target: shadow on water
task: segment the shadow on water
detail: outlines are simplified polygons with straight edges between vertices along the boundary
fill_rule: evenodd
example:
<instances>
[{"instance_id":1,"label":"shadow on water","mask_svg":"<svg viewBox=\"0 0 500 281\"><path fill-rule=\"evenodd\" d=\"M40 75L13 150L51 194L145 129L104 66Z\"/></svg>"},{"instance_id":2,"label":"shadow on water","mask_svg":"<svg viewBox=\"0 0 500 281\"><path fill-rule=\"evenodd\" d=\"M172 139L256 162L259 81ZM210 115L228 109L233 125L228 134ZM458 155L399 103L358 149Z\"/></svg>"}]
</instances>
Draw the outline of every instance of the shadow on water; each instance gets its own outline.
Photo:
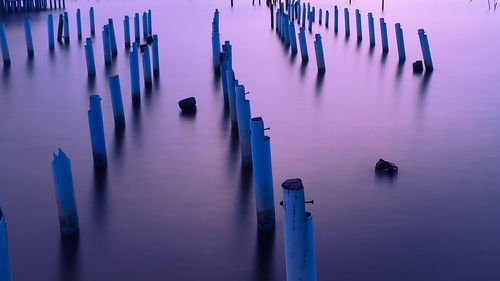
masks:
<instances>
[{"instance_id":1,"label":"shadow on water","mask_svg":"<svg viewBox=\"0 0 500 281\"><path fill-rule=\"evenodd\" d=\"M33 73L34 65L34 56L28 56L26 62L26 66L27 72L31 75Z\"/></svg>"},{"instance_id":2,"label":"shadow on water","mask_svg":"<svg viewBox=\"0 0 500 281\"><path fill-rule=\"evenodd\" d=\"M265 231L257 231L256 251L254 265L255 268L254 273L254 280L259 281L270 281L274 280L273 277L273 265L272 267L274 252L275 229Z\"/></svg>"},{"instance_id":3,"label":"shadow on water","mask_svg":"<svg viewBox=\"0 0 500 281\"><path fill-rule=\"evenodd\" d=\"M319 95L321 94L324 80L325 75L325 71L319 71L317 74L316 78L315 89L316 94Z\"/></svg>"},{"instance_id":4,"label":"shadow on water","mask_svg":"<svg viewBox=\"0 0 500 281\"><path fill-rule=\"evenodd\" d=\"M383 52L381 58L381 67L384 67L386 63L388 55L388 52Z\"/></svg>"},{"instance_id":5,"label":"shadow on water","mask_svg":"<svg viewBox=\"0 0 500 281\"><path fill-rule=\"evenodd\" d=\"M369 49L369 54L368 52L369 55L370 60L373 56L374 50L375 50L375 46L370 46Z\"/></svg>"},{"instance_id":6,"label":"shadow on water","mask_svg":"<svg viewBox=\"0 0 500 281\"><path fill-rule=\"evenodd\" d=\"M107 189L107 168L101 169L94 169L94 176L93 180L94 190L94 204L93 208L95 221L100 225L104 225L106 215Z\"/></svg>"},{"instance_id":7,"label":"shadow on water","mask_svg":"<svg viewBox=\"0 0 500 281\"><path fill-rule=\"evenodd\" d=\"M135 100L137 101L133 101L132 106L132 132L135 140L137 140L140 135L142 130L141 129L142 124L141 123L141 105L140 101Z\"/></svg>"},{"instance_id":8,"label":"shadow on water","mask_svg":"<svg viewBox=\"0 0 500 281\"><path fill-rule=\"evenodd\" d=\"M67 236L61 236L60 253L59 281L66 281L70 280L74 281L79 280L79 235L71 235Z\"/></svg>"},{"instance_id":9,"label":"shadow on water","mask_svg":"<svg viewBox=\"0 0 500 281\"><path fill-rule=\"evenodd\" d=\"M220 82L221 76L220 71L218 71L214 69L213 81L212 85L213 84L214 93L218 93L218 91L220 88Z\"/></svg>"},{"instance_id":10,"label":"shadow on water","mask_svg":"<svg viewBox=\"0 0 500 281\"><path fill-rule=\"evenodd\" d=\"M10 86L10 66L3 66L2 75L2 85L9 86ZM5 92L7 92L6 90Z\"/></svg>"}]
</instances>

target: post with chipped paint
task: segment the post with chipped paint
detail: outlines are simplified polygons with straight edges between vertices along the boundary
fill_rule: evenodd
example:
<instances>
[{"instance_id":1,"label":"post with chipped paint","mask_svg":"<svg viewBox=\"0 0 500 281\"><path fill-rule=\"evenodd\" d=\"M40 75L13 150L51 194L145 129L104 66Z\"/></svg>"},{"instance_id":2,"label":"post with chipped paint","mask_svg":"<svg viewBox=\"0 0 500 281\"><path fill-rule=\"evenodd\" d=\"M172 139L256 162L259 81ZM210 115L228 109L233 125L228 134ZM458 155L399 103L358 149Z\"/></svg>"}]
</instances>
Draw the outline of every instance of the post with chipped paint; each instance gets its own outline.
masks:
<instances>
[{"instance_id":1,"label":"post with chipped paint","mask_svg":"<svg viewBox=\"0 0 500 281\"><path fill-rule=\"evenodd\" d=\"M109 84L111 96L112 106L114 119L115 129L118 130L123 130L125 127L125 121L123 104L119 76L115 75L109 77Z\"/></svg>"},{"instance_id":2,"label":"post with chipped paint","mask_svg":"<svg viewBox=\"0 0 500 281\"><path fill-rule=\"evenodd\" d=\"M138 43L134 41L132 51L131 50L129 58L130 66L130 71L131 79L130 77L131 84L132 100L133 104L139 104L140 102L140 85L139 68L139 64Z\"/></svg>"},{"instance_id":3,"label":"post with chipped paint","mask_svg":"<svg viewBox=\"0 0 500 281\"><path fill-rule=\"evenodd\" d=\"M90 98L90 109L88 113L89 126L91 139L92 149L94 164L95 169L101 169L107 167L107 155L106 150L104 130L102 113L101 108L101 99L99 95L91 95Z\"/></svg>"},{"instance_id":4,"label":"post with chipped paint","mask_svg":"<svg viewBox=\"0 0 500 281\"><path fill-rule=\"evenodd\" d=\"M403 33L400 23L396 23L395 26L395 30L397 42L398 51L399 59L400 62L403 62L407 59L406 58Z\"/></svg>"},{"instance_id":5,"label":"post with chipped paint","mask_svg":"<svg viewBox=\"0 0 500 281\"><path fill-rule=\"evenodd\" d=\"M247 165L252 163L251 145L250 134L250 120L251 116L250 103L245 96L245 89L243 85L238 85L236 88L236 101L238 124L239 137L240 143L242 160L242 164Z\"/></svg>"},{"instance_id":6,"label":"post with chipped paint","mask_svg":"<svg viewBox=\"0 0 500 281\"><path fill-rule=\"evenodd\" d=\"M28 57L33 57L34 55L34 50L32 37L31 30L30 21L29 19L25 19L24 25L26 44Z\"/></svg>"},{"instance_id":7,"label":"post with chipped paint","mask_svg":"<svg viewBox=\"0 0 500 281\"><path fill-rule=\"evenodd\" d=\"M389 51L388 42L387 30L387 26L385 22L384 18L380 18L381 39L382 43L382 47L383 53L387 53Z\"/></svg>"},{"instance_id":8,"label":"post with chipped paint","mask_svg":"<svg viewBox=\"0 0 500 281\"><path fill-rule=\"evenodd\" d=\"M48 36L49 50L54 50L55 39L54 36L53 18L53 15L49 13L48 18L47 24L48 28Z\"/></svg>"}]
</instances>

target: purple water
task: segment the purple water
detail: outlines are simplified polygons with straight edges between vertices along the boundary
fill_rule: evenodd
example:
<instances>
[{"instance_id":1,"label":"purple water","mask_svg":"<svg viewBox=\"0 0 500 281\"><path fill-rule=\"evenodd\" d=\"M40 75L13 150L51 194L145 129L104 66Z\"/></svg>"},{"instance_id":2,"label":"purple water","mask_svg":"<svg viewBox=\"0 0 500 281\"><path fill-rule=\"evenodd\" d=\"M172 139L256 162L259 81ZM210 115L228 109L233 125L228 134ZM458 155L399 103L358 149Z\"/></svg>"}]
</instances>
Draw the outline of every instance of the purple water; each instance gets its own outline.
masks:
<instances>
[{"instance_id":1,"label":"purple water","mask_svg":"<svg viewBox=\"0 0 500 281\"><path fill-rule=\"evenodd\" d=\"M318 280L437 280L500 280L499 236L500 160L500 95L499 71L500 18L484 1L387 0L382 14L379 1L313 1L314 7L330 10L330 28L314 23L312 33L306 32L310 61L305 67L284 48L275 31L270 28L270 13L265 4L252 6L250 1L236 0L232 10L229 0L153 1L67 1L66 6L70 16L71 44L57 46L52 56L48 50L46 20L48 12L2 16L0 22L5 22L13 66L2 70L0 89L0 200L8 225L13 280L285 280L281 198L281 182L294 176L303 178L307 199L316 201L306 207L313 213ZM277 224L274 236L257 235L252 175L241 166L238 138L232 137L229 112L224 110L222 88L212 71L211 22L215 7L220 9L221 40L230 40L233 47L233 64L237 79L248 89L252 116L262 116L271 138ZM161 75L150 91L141 90L142 102L139 109L132 109L128 55L123 46L123 16L152 9L154 33L159 34ZM61 243L50 161L59 146L71 157L81 232L78 244ZM94 174L87 116L90 94L101 94L109 164L106 175ZM95 6L96 32L94 47L97 72L95 83L87 80L83 43L77 40L75 9L81 8L84 38L89 35L88 7ZM124 135L115 134L107 76L120 74L127 124ZM101 29L109 17L113 17L119 52L112 69L104 69ZM413 75L410 63L422 57L417 32L420 27L428 34L435 70L431 75ZM323 78L317 75L313 44L314 33L322 33L327 72ZM397 178L377 177L372 170L380 157L396 163L400 168ZM394 23L402 23L408 61L398 67ZM176 101L194 95L198 103L198 113L192 118L181 116ZM30 17L35 48L35 59L27 59L23 27L24 17ZM382 56L378 19L382 16L387 20L390 54ZM374 13L377 45L372 53L369 48L367 12ZM355 9L360 9L363 23L363 43L356 44ZM343 10L350 7L351 37L345 40ZM339 34L333 32L333 5L339 5Z\"/></svg>"}]
</instances>

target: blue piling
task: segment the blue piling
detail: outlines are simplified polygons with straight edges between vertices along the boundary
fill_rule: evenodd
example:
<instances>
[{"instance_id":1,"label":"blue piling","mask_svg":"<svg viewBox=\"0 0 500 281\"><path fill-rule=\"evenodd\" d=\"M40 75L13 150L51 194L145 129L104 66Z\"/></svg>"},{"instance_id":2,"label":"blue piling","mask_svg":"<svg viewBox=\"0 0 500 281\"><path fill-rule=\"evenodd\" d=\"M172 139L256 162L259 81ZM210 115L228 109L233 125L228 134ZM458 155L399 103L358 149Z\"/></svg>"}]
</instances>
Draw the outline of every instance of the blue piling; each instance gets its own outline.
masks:
<instances>
[{"instance_id":1,"label":"blue piling","mask_svg":"<svg viewBox=\"0 0 500 281\"><path fill-rule=\"evenodd\" d=\"M259 230L265 230L274 229L275 225L275 213L273 188L272 165L271 156L270 137L264 135L264 123L261 117L251 118L250 124L251 138L252 161L255 190L256 206L258 226Z\"/></svg>"},{"instance_id":2,"label":"blue piling","mask_svg":"<svg viewBox=\"0 0 500 281\"><path fill-rule=\"evenodd\" d=\"M110 38L109 29L108 25L104 25L102 33L103 41L103 51L105 63L106 65L110 65L112 61L112 57L110 43Z\"/></svg>"},{"instance_id":3,"label":"blue piling","mask_svg":"<svg viewBox=\"0 0 500 281\"><path fill-rule=\"evenodd\" d=\"M318 72L324 72L326 71L326 67L325 65L323 49L322 45L321 36L320 34L316 34L314 43L315 49Z\"/></svg>"},{"instance_id":4,"label":"blue piling","mask_svg":"<svg viewBox=\"0 0 500 281\"><path fill-rule=\"evenodd\" d=\"M285 254L286 268L286 280L291 281L317 281L314 242L312 214L305 211L305 204L304 187L301 179L288 179L282 185L284 219L283 223L284 227Z\"/></svg>"},{"instance_id":5,"label":"blue piling","mask_svg":"<svg viewBox=\"0 0 500 281\"><path fill-rule=\"evenodd\" d=\"M134 24L135 38L135 42L140 43L140 27L139 14L137 13L135 13L134 20Z\"/></svg>"},{"instance_id":6,"label":"blue piling","mask_svg":"<svg viewBox=\"0 0 500 281\"><path fill-rule=\"evenodd\" d=\"M213 65L214 69L218 69L220 66L220 47L221 49L220 42L220 36L218 31L213 31L212 34L212 49L213 61Z\"/></svg>"},{"instance_id":7,"label":"blue piling","mask_svg":"<svg viewBox=\"0 0 500 281\"><path fill-rule=\"evenodd\" d=\"M346 8L344 9L345 23L345 36L348 37L350 36L350 26L349 13L348 8Z\"/></svg>"},{"instance_id":8,"label":"blue piling","mask_svg":"<svg viewBox=\"0 0 500 281\"><path fill-rule=\"evenodd\" d=\"M302 60L303 62L307 62L308 60L308 56L307 45L305 35L305 29L304 27L300 27L299 32L299 41L301 53Z\"/></svg>"},{"instance_id":9,"label":"blue piling","mask_svg":"<svg viewBox=\"0 0 500 281\"><path fill-rule=\"evenodd\" d=\"M223 50L219 55L220 61L220 68L221 80L223 91L224 102L225 106L229 102L228 95L227 76L227 60L225 52L225 47L224 45L222 46Z\"/></svg>"},{"instance_id":10,"label":"blue piling","mask_svg":"<svg viewBox=\"0 0 500 281\"><path fill-rule=\"evenodd\" d=\"M47 26L48 24L48 36L49 48L50 50L54 50L54 46L55 42L54 33L53 20L53 16L54 15L50 14L48 16Z\"/></svg>"},{"instance_id":11,"label":"blue piling","mask_svg":"<svg viewBox=\"0 0 500 281\"><path fill-rule=\"evenodd\" d=\"M3 61L4 67L9 66L10 66L11 63L9 51L6 34L5 28L4 24L0 24L0 29L1 45Z\"/></svg>"},{"instance_id":12,"label":"blue piling","mask_svg":"<svg viewBox=\"0 0 500 281\"><path fill-rule=\"evenodd\" d=\"M399 61L402 62L406 60L405 48L404 44L404 40L403 33L400 23L396 23L395 25L395 29L397 42L399 58Z\"/></svg>"},{"instance_id":13,"label":"blue piling","mask_svg":"<svg viewBox=\"0 0 500 281\"><path fill-rule=\"evenodd\" d=\"M63 0L63 8L65 8L65 0Z\"/></svg>"},{"instance_id":14,"label":"blue piling","mask_svg":"<svg viewBox=\"0 0 500 281\"><path fill-rule=\"evenodd\" d=\"M425 65L426 71L432 71L433 69L433 64L427 35L425 33L424 29L419 29L418 32L420 43Z\"/></svg>"},{"instance_id":15,"label":"blue piling","mask_svg":"<svg viewBox=\"0 0 500 281\"><path fill-rule=\"evenodd\" d=\"M25 19L24 26L26 43L27 51L27 53L29 57L33 57L34 55L34 51L32 37L30 23L29 19Z\"/></svg>"},{"instance_id":16,"label":"blue piling","mask_svg":"<svg viewBox=\"0 0 500 281\"><path fill-rule=\"evenodd\" d=\"M237 81L234 76L234 72L231 68L226 70L226 75L228 90L228 97L230 113L231 124L233 129L237 129L238 127L237 109L236 106L236 91Z\"/></svg>"},{"instance_id":17,"label":"blue piling","mask_svg":"<svg viewBox=\"0 0 500 281\"><path fill-rule=\"evenodd\" d=\"M315 7L312 7L311 13L312 21L315 22Z\"/></svg>"},{"instance_id":18,"label":"blue piling","mask_svg":"<svg viewBox=\"0 0 500 281\"><path fill-rule=\"evenodd\" d=\"M356 21L357 35L357 39L358 41L362 41L362 31L361 16L358 8L355 12L356 16Z\"/></svg>"},{"instance_id":19,"label":"blue piling","mask_svg":"<svg viewBox=\"0 0 500 281\"><path fill-rule=\"evenodd\" d=\"M90 109L88 113L89 124L91 140L94 165L95 168L103 168L107 166L107 155L106 150L104 130L102 114L101 107L101 99L99 95L91 95L90 98Z\"/></svg>"},{"instance_id":20,"label":"blue piling","mask_svg":"<svg viewBox=\"0 0 500 281\"><path fill-rule=\"evenodd\" d=\"M375 46L375 34L374 23L374 19L372 13L368 13L368 17L369 35L370 45L371 47Z\"/></svg>"},{"instance_id":21,"label":"blue piling","mask_svg":"<svg viewBox=\"0 0 500 281\"><path fill-rule=\"evenodd\" d=\"M92 6L89 11L90 25L91 35L94 36L95 34L95 26L94 13L94 9Z\"/></svg>"},{"instance_id":22,"label":"blue piling","mask_svg":"<svg viewBox=\"0 0 500 281\"><path fill-rule=\"evenodd\" d=\"M312 29L312 21L313 23L312 19L312 17L313 19L312 14L309 16L308 29L311 33Z\"/></svg>"},{"instance_id":23,"label":"blue piling","mask_svg":"<svg viewBox=\"0 0 500 281\"><path fill-rule=\"evenodd\" d=\"M380 18L381 39L382 43L382 47L383 53L387 53L389 50L388 44L387 27L384 18Z\"/></svg>"},{"instance_id":24,"label":"blue piling","mask_svg":"<svg viewBox=\"0 0 500 281\"><path fill-rule=\"evenodd\" d=\"M95 62L94 56L92 39L90 38L86 38L85 47L84 45L85 50L86 60L87 66L88 76L92 77L96 75Z\"/></svg>"},{"instance_id":25,"label":"blue piling","mask_svg":"<svg viewBox=\"0 0 500 281\"><path fill-rule=\"evenodd\" d=\"M145 41L147 40L148 36L148 19L147 14L145 11L142 16L143 32L143 37Z\"/></svg>"},{"instance_id":26,"label":"blue piling","mask_svg":"<svg viewBox=\"0 0 500 281\"><path fill-rule=\"evenodd\" d=\"M242 164L251 164L252 160L251 148L250 131L250 117L251 119L250 103L245 97L245 89L243 85L238 85L236 88L236 102L238 123L238 127L240 144L242 159Z\"/></svg>"},{"instance_id":27,"label":"blue piling","mask_svg":"<svg viewBox=\"0 0 500 281\"><path fill-rule=\"evenodd\" d=\"M6 220L5 216L3 212L0 207L0 280L7 281L11 281L11 272L10 257L8 247L8 242L7 227Z\"/></svg>"},{"instance_id":28,"label":"blue piling","mask_svg":"<svg viewBox=\"0 0 500 281\"><path fill-rule=\"evenodd\" d=\"M298 6L297 21L297 22L300 27L301 15L301 9L302 5L301 7L300 2L298 2Z\"/></svg>"},{"instance_id":29,"label":"blue piling","mask_svg":"<svg viewBox=\"0 0 500 281\"><path fill-rule=\"evenodd\" d=\"M224 61L222 62L223 68L221 70L223 89L224 100L226 104L229 100L228 99L228 89L229 85L227 85L227 81L226 72L228 69L232 69L232 47L230 43L230 41L225 41L224 45L222 47L224 55L224 57L223 55Z\"/></svg>"},{"instance_id":30,"label":"blue piling","mask_svg":"<svg viewBox=\"0 0 500 281\"><path fill-rule=\"evenodd\" d=\"M65 43L68 43L70 40L69 23L69 19L68 12L64 12L64 39Z\"/></svg>"},{"instance_id":31,"label":"blue piling","mask_svg":"<svg viewBox=\"0 0 500 281\"><path fill-rule=\"evenodd\" d=\"M130 48L130 29L129 20L129 16L125 16L124 21L124 32L125 48Z\"/></svg>"},{"instance_id":32,"label":"blue piling","mask_svg":"<svg viewBox=\"0 0 500 281\"><path fill-rule=\"evenodd\" d=\"M153 73L154 77L159 77L160 70L159 55L158 35L153 35L152 49L153 69Z\"/></svg>"},{"instance_id":33,"label":"blue piling","mask_svg":"<svg viewBox=\"0 0 500 281\"><path fill-rule=\"evenodd\" d=\"M290 41L289 23L290 22L289 17L290 16L285 15L283 22L282 28L283 26L283 31L285 39L285 46L289 46L291 42Z\"/></svg>"},{"instance_id":34,"label":"blue piling","mask_svg":"<svg viewBox=\"0 0 500 281\"><path fill-rule=\"evenodd\" d=\"M310 3L307 3L307 18L309 19L311 15L311 8Z\"/></svg>"},{"instance_id":35,"label":"blue piling","mask_svg":"<svg viewBox=\"0 0 500 281\"><path fill-rule=\"evenodd\" d=\"M298 50L297 49L297 42L295 30L295 26L293 21L292 20L289 24L289 33L291 49L292 54L296 54Z\"/></svg>"},{"instance_id":36,"label":"blue piling","mask_svg":"<svg viewBox=\"0 0 500 281\"><path fill-rule=\"evenodd\" d=\"M77 30L78 38L81 39L82 37L82 33L81 18L81 14L80 9L77 9L76 15L77 21Z\"/></svg>"},{"instance_id":37,"label":"blue piling","mask_svg":"<svg viewBox=\"0 0 500 281\"><path fill-rule=\"evenodd\" d=\"M326 10L325 15L325 25L328 29L329 23L329 12L330 11Z\"/></svg>"},{"instance_id":38,"label":"blue piling","mask_svg":"<svg viewBox=\"0 0 500 281\"><path fill-rule=\"evenodd\" d=\"M129 57L130 61L131 88L132 96L132 101L135 105L136 104L140 103L140 81L139 72L138 43L134 41L132 50Z\"/></svg>"},{"instance_id":39,"label":"blue piling","mask_svg":"<svg viewBox=\"0 0 500 281\"><path fill-rule=\"evenodd\" d=\"M118 51L117 50L117 45L114 27L113 20L114 19L109 18L108 21L108 25L109 39L112 56L116 56Z\"/></svg>"},{"instance_id":40,"label":"blue piling","mask_svg":"<svg viewBox=\"0 0 500 281\"><path fill-rule=\"evenodd\" d=\"M59 147L58 154L53 153L52 169L59 220L60 229L61 235L77 235L79 232L79 223L76 204L71 165L71 161Z\"/></svg>"},{"instance_id":41,"label":"blue piling","mask_svg":"<svg viewBox=\"0 0 500 281\"><path fill-rule=\"evenodd\" d=\"M148 36L153 36L152 29L152 14L150 8L148 11L148 19L147 23L148 29Z\"/></svg>"},{"instance_id":42,"label":"blue piling","mask_svg":"<svg viewBox=\"0 0 500 281\"><path fill-rule=\"evenodd\" d=\"M338 9L336 5L334 7L334 32L337 33L338 31Z\"/></svg>"},{"instance_id":43,"label":"blue piling","mask_svg":"<svg viewBox=\"0 0 500 281\"><path fill-rule=\"evenodd\" d=\"M152 82L151 60L150 51L148 46L146 46L145 45L144 50L142 57L143 65L143 70L145 86L147 87L151 86Z\"/></svg>"},{"instance_id":44,"label":"blue piling","mask_svg":"<svg viewBox=\"0 0 500 281\"><path fill-rule=\"evenodd\" d=\"M123 104L119 76L115 75L109 77L109 83L114 119L115 129L119 130L123 130L125 127L125 121Z\"/></svg>"},{"instance_id":45,"label":"blue piling","mask_svg":"<svg viewBox=\"0 0 500 281\"><path fill-rule=\"evenodd\" d=\"M306 12L305 3L303 3L303 7L302 22L302 26L305 27L306 19Z\"/></svg>"},{"instance_id":46,"label":"blue piling","mask_svg":"<svg viewBox=\"0 0 500 281\"><path fill-rule=\"evenodd\" d=\"M322 10L320 7L319 12L319 23L321 26L322 22Z\"/></svg>"}]
</instances>

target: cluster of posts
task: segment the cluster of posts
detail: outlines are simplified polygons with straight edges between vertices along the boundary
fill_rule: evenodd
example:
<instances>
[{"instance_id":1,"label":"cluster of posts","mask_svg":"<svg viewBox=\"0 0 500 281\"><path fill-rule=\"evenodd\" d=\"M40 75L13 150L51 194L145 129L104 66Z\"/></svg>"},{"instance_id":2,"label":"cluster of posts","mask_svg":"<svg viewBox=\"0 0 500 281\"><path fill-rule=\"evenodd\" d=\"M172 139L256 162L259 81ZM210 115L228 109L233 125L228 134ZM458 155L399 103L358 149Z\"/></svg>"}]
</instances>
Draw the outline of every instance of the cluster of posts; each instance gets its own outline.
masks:
<instances>
[{"instance_id":1,"label":"cluster of posts","mask_svg":"<svg viewBox=\"0 0 500 281\"><path fill-rule=\"evenodd\" d=\"M0 11L8 13L16 13L30 11L39 11L51 9L58 9L65 8L65 0L0 0Z\"/></svg>"},{"instance_id":2,"label":"cluster of posts","mask_svg":"<svg viewBox=\"0 0 500 281\"><path fill-rule=\"evenodd\" d=\"M212 24L212 46L214 71L219 72L222 82L225 107L229 107L232 130L238 130L242 164L253 169L256 203L257 223L259 231L275 231L275 215L270 137L265 135L266 128L262 117L251 117L250 101L246 97L245 87L236 79L233 67L233 49L229 41L225 41L223 45L220 45L219 23L219 11L215 10ZM305 211L304 188L301 179L291 179L282 183L284 219L284 232L287 280L297 280L316 281L316 274L312 217L311 213Z\"/></svg>"}]
</instances>

